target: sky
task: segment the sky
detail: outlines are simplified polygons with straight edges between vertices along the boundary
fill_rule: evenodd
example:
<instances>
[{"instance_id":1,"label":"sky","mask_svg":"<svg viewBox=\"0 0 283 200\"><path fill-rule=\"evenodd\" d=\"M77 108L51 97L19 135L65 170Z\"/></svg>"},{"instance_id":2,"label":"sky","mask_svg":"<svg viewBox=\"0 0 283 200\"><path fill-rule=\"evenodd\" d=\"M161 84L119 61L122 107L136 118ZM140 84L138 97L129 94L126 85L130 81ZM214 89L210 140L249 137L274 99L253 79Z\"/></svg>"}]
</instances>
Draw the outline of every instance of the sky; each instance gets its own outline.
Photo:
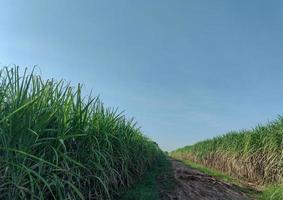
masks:
<instances>
[{"instance_id":1,"label":"sky","mask_svg":"<svg viewBox=\"0 0 283 200\"><path fill-rule=\"evenodd\" d=\"M168 151L228 132L232 130L249 129L260 123L264 124L283 114L283 1L277 0L166 0L84 0L78 1L64 0L0 0L0 66L15 65L31 68L36 65L44 78L63 79L73 84L82 83L85 87L85 95L92 90L95 95L99 96L108 107L117 107L129 117L135 118L145 135L157 142L161 148Z\"/></svg>"}]
</instances>

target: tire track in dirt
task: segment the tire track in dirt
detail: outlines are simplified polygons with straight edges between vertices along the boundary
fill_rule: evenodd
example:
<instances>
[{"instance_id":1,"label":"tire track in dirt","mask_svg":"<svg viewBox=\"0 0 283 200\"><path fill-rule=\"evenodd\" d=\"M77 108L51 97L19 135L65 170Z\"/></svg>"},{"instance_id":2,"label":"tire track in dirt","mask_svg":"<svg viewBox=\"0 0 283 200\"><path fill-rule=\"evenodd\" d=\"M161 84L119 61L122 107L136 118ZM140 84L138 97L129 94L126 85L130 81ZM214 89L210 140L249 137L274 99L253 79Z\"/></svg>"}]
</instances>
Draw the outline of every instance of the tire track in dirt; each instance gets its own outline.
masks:
<instances>
[{"instance_id":1,"label":"tire track in dirt","mask_svg":"<svg viewBox=\"0 0 283 200\"><path fill-rule=\"evenodd\" d=\"M171 160L173 168L175 180L177 185L174 191L169 194L167 194L165 199L176 200L251 200L245 194L241 192L237 186L218 180L197 170L191 168L187 166L180 161L176 160Z\"/></svg>"}]
</instances>

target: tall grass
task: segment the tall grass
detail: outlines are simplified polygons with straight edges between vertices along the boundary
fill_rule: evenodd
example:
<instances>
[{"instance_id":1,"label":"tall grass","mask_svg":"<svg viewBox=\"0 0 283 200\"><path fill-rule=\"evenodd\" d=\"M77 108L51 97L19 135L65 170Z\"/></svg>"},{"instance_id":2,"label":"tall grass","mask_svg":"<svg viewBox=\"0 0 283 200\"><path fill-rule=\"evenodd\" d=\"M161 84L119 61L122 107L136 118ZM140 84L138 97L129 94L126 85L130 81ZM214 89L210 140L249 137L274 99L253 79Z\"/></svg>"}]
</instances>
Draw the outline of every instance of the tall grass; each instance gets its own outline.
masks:
<instances>
[{"instance_id":1,"label":"tall grass","mask_svg":"<svg viewBox=\"0 0 283 200\"><path fill-rule=\"evenodd\" d=\"M45 81L33 71L30 73L26 70L21 74L18 67L9 68L5 67L0 72L0 199L8 199L12 200L23 199L111 199L121 187L126 187L143 175L146 171L162 153L154 143L143 135L133 120L127 120L124 115L116 110L105 107L98 98L82 97L82 86L72 87L62 81L49 80Z\"/></svg>"},{"instance_id":2,"label":"tall grass","mask_svg":"<svg viewBox=\"0 0 283 200\"><path fill-rule=\"evenodd\" d=\"M283 118L279 117L278 119L265 125L266 126L261 125L251 130L245 130L237 132L232 132L225 135L204 141L191 146L185 147L172 152L172 156L179 158L191 160L209 167L215 168L224 172L228 172L233 175L258 184L265 184L278 183L282 180L283 174Z\"/></svg>"}]
</instances>

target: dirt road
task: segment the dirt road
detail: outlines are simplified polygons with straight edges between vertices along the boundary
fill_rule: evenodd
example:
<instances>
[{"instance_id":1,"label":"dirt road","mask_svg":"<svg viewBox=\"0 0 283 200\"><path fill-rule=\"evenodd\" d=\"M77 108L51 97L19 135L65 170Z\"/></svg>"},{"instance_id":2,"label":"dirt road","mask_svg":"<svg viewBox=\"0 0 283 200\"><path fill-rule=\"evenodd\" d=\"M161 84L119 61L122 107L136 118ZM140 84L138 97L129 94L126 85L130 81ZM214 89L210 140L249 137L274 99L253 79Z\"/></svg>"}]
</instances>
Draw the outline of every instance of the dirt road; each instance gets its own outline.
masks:
<instances>
[{"instance_id":1,"label":"dirt road","mask_svg":"<svg viewBox=\"0 0 283 200\"><path fill-rule=\"evenodd\" d=\"M220 181L212 177L193 169L192 169L181 162L176 160L172 160L172 163L177 186L176 187L173 193L167 195L166 199L175 200L248 200L249 198L239 190L236 186Z\"/></svg>"}]
</instances>

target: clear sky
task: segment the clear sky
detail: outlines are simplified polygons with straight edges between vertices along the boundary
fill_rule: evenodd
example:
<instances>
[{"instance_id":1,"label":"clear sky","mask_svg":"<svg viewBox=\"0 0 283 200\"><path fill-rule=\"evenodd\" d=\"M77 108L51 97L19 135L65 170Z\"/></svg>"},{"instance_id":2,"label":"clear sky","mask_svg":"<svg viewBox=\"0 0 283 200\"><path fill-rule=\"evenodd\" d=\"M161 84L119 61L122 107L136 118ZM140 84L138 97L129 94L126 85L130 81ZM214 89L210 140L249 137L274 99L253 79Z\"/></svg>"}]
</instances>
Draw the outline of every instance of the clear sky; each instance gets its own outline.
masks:
<instances>
[{"instance_id":1,"label":"clear sky","mask_svg":"<svg viewBox=\"0 0 283 200\"><path fill-rule=\"evenodd\" d=\"M0 65L16 64L23 67L37 65L41 68L43 76L47 78L54 77L58 79L62 78L75 84L79 82L84 83L86 91L93 89L95 94L99 94L107 106L117 106L130 117L135 117L145 134L157 142L164 150L170 150L233 130L252 127L259 123L265 123L283 113L283 1L279 0L158 0L87 0L83 1L39 0L0 0Z\"/></svg>"}]
</instances>

